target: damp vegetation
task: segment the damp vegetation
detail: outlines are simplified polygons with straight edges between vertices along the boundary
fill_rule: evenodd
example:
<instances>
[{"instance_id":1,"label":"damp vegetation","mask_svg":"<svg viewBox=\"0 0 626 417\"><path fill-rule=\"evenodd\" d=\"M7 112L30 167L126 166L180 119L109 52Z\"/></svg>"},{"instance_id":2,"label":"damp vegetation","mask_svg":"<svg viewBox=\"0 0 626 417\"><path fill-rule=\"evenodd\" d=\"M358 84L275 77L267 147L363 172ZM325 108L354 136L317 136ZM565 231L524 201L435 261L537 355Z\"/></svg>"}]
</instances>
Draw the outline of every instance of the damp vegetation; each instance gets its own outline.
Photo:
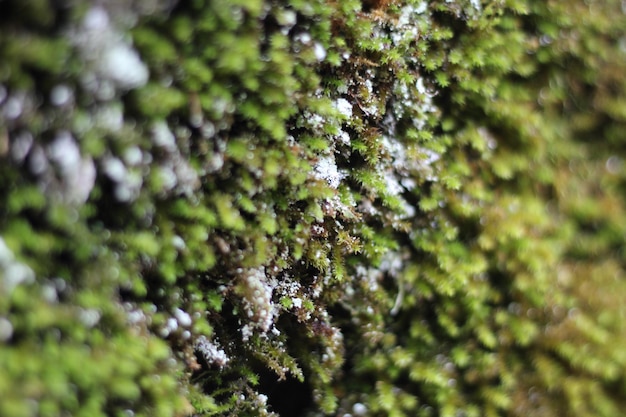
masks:
<instances>
[{"instance_id":1,"label":"damp vegetation","mask_svg":"<svg viewBox=\"0 0 626 417\"><path fill-rule=\"evenodd\" d=\"M396 0L392 1L252 0L116 0L95 2L76 0L0 0L0 415L4 417L108 416L115 417L253 416L616 417L626 408L626 206L626 7L622 0Z\"/></svg>"}]
</instances>

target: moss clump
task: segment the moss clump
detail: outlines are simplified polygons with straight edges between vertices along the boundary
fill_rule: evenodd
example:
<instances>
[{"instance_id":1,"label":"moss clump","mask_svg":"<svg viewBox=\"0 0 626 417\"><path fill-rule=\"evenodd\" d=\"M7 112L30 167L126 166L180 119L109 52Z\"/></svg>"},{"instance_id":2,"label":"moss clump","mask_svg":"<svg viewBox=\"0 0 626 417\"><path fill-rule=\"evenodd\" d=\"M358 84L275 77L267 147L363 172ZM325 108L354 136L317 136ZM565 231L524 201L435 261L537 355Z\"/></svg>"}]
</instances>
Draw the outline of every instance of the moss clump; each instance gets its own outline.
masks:
<instances>
[{"instance_id":1,"label":"moss clump","mask_svg":"<svg viewBox=\"0 0 626 417\"><path fill-rule=\"evenodd\" d=\"M28 2L6 1L0 5L0 316L0 415L11 417L74 415L183 415L556 416L616 416L625 404L624 313L624 180L622 134L626 118L624 18L621 2L546 1L394 1L119 1L98 5L41 0Z\"/></svg>"}]
</instances>

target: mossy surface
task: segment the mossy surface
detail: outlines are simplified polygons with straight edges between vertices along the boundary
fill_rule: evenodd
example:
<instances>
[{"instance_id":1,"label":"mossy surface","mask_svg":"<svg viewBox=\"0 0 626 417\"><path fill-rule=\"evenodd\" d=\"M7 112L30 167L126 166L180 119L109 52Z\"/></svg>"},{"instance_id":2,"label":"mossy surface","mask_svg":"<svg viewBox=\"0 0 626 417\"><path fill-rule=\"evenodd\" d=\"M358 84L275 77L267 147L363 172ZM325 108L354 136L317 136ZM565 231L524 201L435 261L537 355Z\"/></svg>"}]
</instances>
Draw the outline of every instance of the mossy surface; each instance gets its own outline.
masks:
<instances>
[{"instance_id":1,"label":"mossy surface","mask_svg":"<svg viewBox=\"0 0 626 417\"><path fill-rule=\"evenodd\" d=\"M626 105L626 14L621 1L320 1L202 0L81 2L40 0L4 1L0 10L0 416L382 416L619 416L626 405L624 202Z\"/></svg>"}]
</instances>

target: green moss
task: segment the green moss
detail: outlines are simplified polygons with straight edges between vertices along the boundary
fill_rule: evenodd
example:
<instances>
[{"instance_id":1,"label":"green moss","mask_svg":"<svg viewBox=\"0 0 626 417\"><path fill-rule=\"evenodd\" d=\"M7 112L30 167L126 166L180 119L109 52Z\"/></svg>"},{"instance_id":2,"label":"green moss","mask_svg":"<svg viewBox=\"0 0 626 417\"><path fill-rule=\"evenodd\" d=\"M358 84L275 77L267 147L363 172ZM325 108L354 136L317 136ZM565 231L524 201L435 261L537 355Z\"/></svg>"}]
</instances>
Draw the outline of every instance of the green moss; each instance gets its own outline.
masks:
<instances>
[{"instance_id":1,"label":"green moss","mask_svg":"<svg viewBox=\"0 0 626 417\"><path fill-rule=\"evenodd\" d=\"M10 1L0 7L0 292L0 415L11 417L74 415L216 416L221 415L520 416L539 415L616 416L624 406L626 328L623 322L624 196L623 141L626 95L623 41L626 24L620 2L546 1L399 1L379 9L358 1L192 1L160 5L128 0L96 7L85 1L68 7L44 0L24 3ZM89 31L90 24L99 27L97 40Z\"/></svg>"}]
</instances>

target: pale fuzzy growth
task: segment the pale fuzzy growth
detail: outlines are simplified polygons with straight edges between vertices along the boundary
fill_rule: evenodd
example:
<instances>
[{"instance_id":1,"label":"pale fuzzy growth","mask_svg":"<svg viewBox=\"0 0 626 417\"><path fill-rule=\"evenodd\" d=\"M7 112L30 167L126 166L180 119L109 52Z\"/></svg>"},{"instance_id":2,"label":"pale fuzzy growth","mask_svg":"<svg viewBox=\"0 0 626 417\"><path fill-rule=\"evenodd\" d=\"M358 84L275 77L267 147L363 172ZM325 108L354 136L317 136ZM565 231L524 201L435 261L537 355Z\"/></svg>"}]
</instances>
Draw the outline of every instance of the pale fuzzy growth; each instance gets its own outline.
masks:
<instances>
[{"instance_id":1,"label":"pale fuzzy growth","mask_svg":"<svg viewBox=\"0 0 626 417\"><path fill-rule=\"evenodd\" d=\"M327 54L326 50L325 49L321 44L316 42L313 47L316 58L318 61L322 61L326 58Z\"/></svg>"},{"instance_id":2,"label":"pale fuzzy growth","mask_svg":"<svg viewBox=\"0 0 626 417\"><path fill-rule=\"evenodd\" d=\"M150 170L154 171L160 180L161 189L162 193L180 193L190 196L200 184L198 174L182 154L177 145L176 138L165 121L159 121L152 124L152 142L155 147L162 151L161 157L157 164L153 164ZM115 184L114 193L116 200L124 202L132 202L138 198L148 171L146 165L153 162L151 154L142 152L139 148L133 147L126 150L122 159L112 155L106 155L101 161L101 171ZM120 118L120 126L123 121Z\"/></svg>"},{"instance_id":3,"label":"pale fuzzy growth","mask_svg":"<svg viewBox=\"0 0 626 417\"><path fill-rule=\"evenodd\" d=\"M191 326L192 322L191 316L186 312L180 308L176 308L175 310L174 308L174 316L180 325L187 327Z\"/></svg>"},{"instance_id":4,"label":"pale fuzzy growth","mask_svg":"<svg viewBox=\"0 0 626 417\"><path fill-rule=\"evenodd\" d=\"M225 351L213 342L210 341L203 335L196 340L195 349L209 365L216 365L221 368L227 365L230 360L230 358Z\"/></svg>"},{"instance_id":5,"label":"pale fuzzy growth","mask_svg":"<svg viewBox=\"0 0 626 417\"><path fill-rule=\"evenodd\" d=\"M96 177L96 172L93 160L89 157L82 157L78 146L72 135L67 130L59 133L53 142L49 145L48 150L49 159L56 163L60 171L62 180L60 186L65 201L77 203L84 203L88 198L90 193L94 186Z\"/></svg>"},{"instance_id":6,"label":"pale fuzzy growth","mask_svg":"<svg viewBox=\"0 0 626 417\"><path fill-rule=\"evenodd\" d=\"M357 416L363 416L367 415L368 410L367 406L362 403L358 402L353 405L352 410L354 415Z\"/></svg>"},{"instance_id":7,"label":"pale fuzzy growth","mask_svg":"<svg viewBox=\"0 0 626 417\"><path fill-rule=\"evenodd\" d=\"M101 82L106 81L110 82L115 90L126 90L141 87L147 83L149 76L148 68L141 60L137 52L124 38L121 33L111 23L108 11L101 7L95 6L88 11L81 27L75 29L75 33L70 33L70 40L77 45L84 58L90 65L93 71L101 77Z\"/></svg>"},{"instance_id":8,"label":"pale fuzzy growth","mask_svg":"<svg viewBox=\"0 0 626 417\"><path fill-rule=\"evenodd\" d=\"M78 309L78 318L82 324L89 328L93 327L99 323L101 317L101 313L95 309Z\"/></svg>"},{"instance_id":9,"label":"pale fuzzy growth","mask_svg":"<svg viewBox=\"0 0 626 417\"><path fill-rule=\"evenodd\" d=\"M0 317L0 342L6 342L12 337L14 328L13 327L12 323L6 318L2 317Z\"/></svg>"},{"instance_id":10,"label":"pale fuzzy growth","mask_svg":"<svg viewBox=\"0 0 626 417\"><path fill-rule=\"evenodd\" d=\"M384 173L384 179L386 186L387 192L391 195L398 196L402 193L404 189L397 177L392 172L388 171Z\"/></svg>"},{"instance_id":11,"label":"pale fuzzy growth","mask_svg":"<svg viewBox=\"0 0 626 417\"><path fill-rule=\"evenodd\" d=\"M416 185L409 175L413 172L418 172L425 176L428 181L437 181L436 171L433 165L441 158L440 154L432 150L425 148L408 147L393 136L383 136L382 141L385 151L391 159L390 169L394 172L400 174L400 184L410 190Z\"/></svg>"},{"instance_id":12,"label":"pale fuzzy growth","mask_svg":"<svg viewBox=\"0 0 626 417\"><path fill-rule=\"evenodd\" d=\"M95 126L113 132L118 132L124 127L124 115L122 106L114 104L106 104L97 108L94 113L94 118ZM102 93L102 87L99 92ZM103 86L107 84L106 83L101 85ZM102 99L102 96L98 97Z\"/></svg>"},{"instance_id":13,"label":"pale fuzzy growth","mask_svg":"<svg viewBox=\"0 0 626 417\"><path fill-rule=\"evenodd\" d=\"M50 96L50 101L53 105L58 106L64 106L70 103L73 99L73 93L72 89L68 86L64 84L59 84L54 87L51 91Z\"/></svg>"},{"instance_id":14,"label":"pale fuzzy growth","mask_svg":"<svg viewBox=\"0 0 626 417\"><path fill-rule=\"evenodd\" d=\"M175 151L176 147L176 139L174 135L171 131L168 125L165 121L158 121L153 123L152 130L152 135L151 137L153 142L157 147L161 147L169 151Z\"/></svg>"},{"instance_id":15,"label":"pale fuzzy growth","mask_svg":"<svg viewBox=\"0 0 626 417\"><path fill-rule=\"evenodd\" d=\"M32 269L26 265L16 261L13 253L0 236L0 294L10 294L16 286L24 284L32 284L35 280L35 275Z\"/></svg>"},{"instance_id":16,"label":"pale fuzzy growth","mask_svg":"<svg viewBox=\"0 0 626 417\"><path fill-rule=\"evenodd\" d=\"M171 317L167 319L165 326L162 327L159 331L160 336L164 338L168 337L171 333L175 332L178 328L178 323L176 319L172 317Z\"/></svg>"},{"instance_id":17,"label":"pale fuzzy growth","mask_svg":"<svg viewBox=\"0 0 626 417\"><path fill-rule=\"evenodd\" d=\"M10 151L13 160L21 164L29 153L33 146L34 140L33 136L30 132L26 131L22 131L14 136Z\"/></svg>"},{"instance_id":18,"label":"pale fuzzy growth","mask_svg":"<svg viewBox=\"0 0 626 417\"><path fill-rule=\"evenodd\" d=\"M326 181L331 188L336 189L338 188L345 175L338 170L335 159L333 154L325 156L320 156L314 166L314 169L312 173L315 178L320 179Z\"/></svg>"},{"instance_id":19,"label":"pale fuzzy growth","mask_svg":"<svg viewBox=\"0 0 626 417\"><path fill-rule=\"evenodd\" d=\"M364 287L369 291L375 291L379 289L379 284L384 278L387 275L393 278L397 278L404 267L406 260L410 255L407 253L401 253L394 251L388 251L383 256L378 266L374 267L367 267L360 265L356 267L356 276L361 279Z\"/></svg>"},{"instance_id":20,"label":"pale fuzzy growth","mask_svg":"<svg viewBox=\"0 0 626 417\"><path fill-rule=\"evenodd\" d=\"M401 253L393 251L388 251L383 256L380 264L378 268L379 270L384 272L395 278L403 268L406 260L410 255L407 253Z\"/></svg>"},{"instance_id":21,"label":"pale fuzzy growth","mask_svg":"<svg viewBox=\"0 0 626 417\"><path fill-rule=\"evenodd\" d=\"M311 113L307 111L304 115L304 122L306 126L314 130L322 132L325 123L327 123L326 119L320 115L316 113Z\"/></svg>"},{"instance_id":22,"label":"pale fuzzy growth","mask_svg":"<svg viewBox=\"0 0 626 417\"><path fill-rule=\"evenodd\" d=\"M254 268L241 271L238 288L238 290L243 298L244 316L249 322L242 327L242 336L244 341L249 339L254 329L257 329L265 333L269 331L273 324L275 309L272 299L273 287L268 281L264 267Z\"/></svg>"},{"instance_id":23,"label":"pale fuzzy growth","mask_svg":"<svg viewBox=\"0 0 626 417\"><path fill-rule=\"evenodd\" d=\"M351 143L351 139L349 133L345 132L344 130L340 130L337 136L337 141L344 145L350 145Z\"/></svg>"},{"instance_id":24,"label":"pale fuzzy growth","mask_svg":"<svg viewBox=\"0 0 626 417\"><path fill-rule=\"evenodd\" d=\"M107 156L102 162L101 168L108 178L112 180L115 185L114 194L118 201L127 202L134 201L139 195L143 182L142 176L135 170L129 170L121 159L113 156Z\"/></svg>"},{"instance_id":25,"label":"pale fuzzy growth","mask_svg":"<svg viewBox=\"0 0 626 417\"><path fill-rule=\"evenodd\" d=\"M343 98L338 98L334 103L335 108L345 117L348 119L351 117L353 113L352 104L347 100Z\"/></svg>"},{"instance_id":26,"label":"pale fuzzy growth","mask_svg":"<svg viewBox=\"0 0 626 417\"><path fill-rule=\"evenodd\" d=\"M482 6L479 0L470 0L470 2L472 6L475 10L479 12L482 11Z\"/></svg>"},{"instance_id":27,"label":"pale fuzzy growth","mask_svg":"<svg viewBox=\"0 0 626 417\"><path fill-rule=\"evenodd\" d=\"M137 52L128 45L122 42L108 46L104 54L101 59L99 70L105 75L109 77L120 89L127 89L139 87L145 85L148 79L148 70L141 60Z\"/></svg>"},{"instance_id":28,"label":"pale fuzzy growth","mask_svg":"<svg viewBox=\"0 0 626 417\"><path fill-rule=\"evenodd\" d=\"M343 346L343 335L339 329L335 327L329 327L329 334L331 335L327 336L328 340L328 344L322 357L322 361L327 362L334 362L338 357L341 353Z\"/></svg>"}]
</instances>

